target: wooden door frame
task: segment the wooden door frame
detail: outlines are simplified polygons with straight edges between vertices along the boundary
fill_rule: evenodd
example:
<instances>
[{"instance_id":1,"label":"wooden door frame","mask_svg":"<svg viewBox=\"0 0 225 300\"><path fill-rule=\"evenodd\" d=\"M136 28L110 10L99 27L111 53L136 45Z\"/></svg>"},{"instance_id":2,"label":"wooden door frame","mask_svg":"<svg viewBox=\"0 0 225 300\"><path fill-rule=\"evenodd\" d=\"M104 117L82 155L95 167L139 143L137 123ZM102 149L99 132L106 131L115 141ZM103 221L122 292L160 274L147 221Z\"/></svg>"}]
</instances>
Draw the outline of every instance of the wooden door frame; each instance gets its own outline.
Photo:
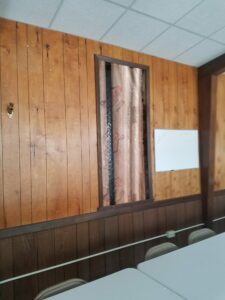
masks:
<instances>
[{"instance_id":1,"label":"wooden door frame","mask_svg":"<svg viewBox=\"0 0 225 300\"><path fill-rule=\"evenodd\" d=\"M199 108L199 140L200 162L200 169L201 189L202 203L203 221L207 227L212 227L213 223L213 217L214 213L213 209L214 191L215 146L216 124L216 111L217 89L217 76L225 71L225 53L223 55L198 68L198 86Z\"/></svg>"}]
</instances>

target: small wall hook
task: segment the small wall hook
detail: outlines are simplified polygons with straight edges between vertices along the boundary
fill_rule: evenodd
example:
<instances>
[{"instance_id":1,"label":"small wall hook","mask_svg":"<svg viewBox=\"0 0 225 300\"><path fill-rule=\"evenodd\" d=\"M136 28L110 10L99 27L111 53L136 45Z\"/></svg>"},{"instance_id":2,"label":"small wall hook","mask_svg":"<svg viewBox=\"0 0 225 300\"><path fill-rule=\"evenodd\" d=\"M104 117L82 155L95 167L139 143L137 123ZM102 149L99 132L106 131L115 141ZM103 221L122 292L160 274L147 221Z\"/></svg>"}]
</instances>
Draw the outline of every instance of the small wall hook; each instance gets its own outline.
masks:
<instances>
[{"instance_id":1,"label":"small wall hook","mask_svg":"<svg viewBox=\"0 0 225 300\"><path fill-rule=\"evenodd\" d=\"M9 118L12 118L13 117L14 109L14 104L11 102L10 102L7 107L7 114Z\"/></svg>"}]
</instances>

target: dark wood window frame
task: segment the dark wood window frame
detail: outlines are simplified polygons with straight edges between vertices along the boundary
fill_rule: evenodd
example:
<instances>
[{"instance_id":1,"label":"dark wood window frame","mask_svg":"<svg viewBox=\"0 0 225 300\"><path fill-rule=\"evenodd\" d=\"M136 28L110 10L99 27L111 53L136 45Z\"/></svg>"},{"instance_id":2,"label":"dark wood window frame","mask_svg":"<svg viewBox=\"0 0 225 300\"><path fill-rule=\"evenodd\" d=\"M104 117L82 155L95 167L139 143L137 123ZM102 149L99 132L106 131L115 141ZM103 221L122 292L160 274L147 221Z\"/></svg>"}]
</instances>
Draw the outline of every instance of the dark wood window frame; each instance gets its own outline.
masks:
<instances>
[{"instance_id":1,"label":"dark wood window frame","mask_svg":"<svg viewBox=\"0 0 225 300\"><path fill-rule=\"evenodd\" d=\"M149 71L149 67L145 65L139 64L134 63L123 60L116 59L104 56L99 55L95 55L95 71L96 93L96 101L97 131L98 165L99 193L100 197L99 210L106 210L115 206L113 205L106 207L103 206L102 186L101 163L101 135L100 133L101 131L99 119L100 119L100 105L99 100L100 96L99 85L99 61L103 61L107 63L114 63L131 67L132 68L138 68L142 69L145 73L145 84L146 90L145 88L146 110L146 131L147 139L146 143L147 147L146 151L147 159L147 167L148 187L148 191L149 197L146 199L128 203L115 205L121 207L139 204L148 201L153 201L152 185L151 158L150 130L150 100Z\"/></svg>"}]
</instances>

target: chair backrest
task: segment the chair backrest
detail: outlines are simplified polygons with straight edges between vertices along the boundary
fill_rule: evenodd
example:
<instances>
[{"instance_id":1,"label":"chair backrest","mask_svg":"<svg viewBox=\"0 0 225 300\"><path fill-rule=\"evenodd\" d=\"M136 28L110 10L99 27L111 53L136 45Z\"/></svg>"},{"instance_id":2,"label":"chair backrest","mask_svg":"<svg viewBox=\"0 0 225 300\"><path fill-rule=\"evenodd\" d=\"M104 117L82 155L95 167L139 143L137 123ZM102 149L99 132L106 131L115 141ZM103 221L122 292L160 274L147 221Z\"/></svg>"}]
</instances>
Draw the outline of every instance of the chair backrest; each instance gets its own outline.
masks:
<instances>
[{"instance_id":1,"label":"chair backrest","mask_svg":"<svg viewBox=\"0 0 225 300\"><path fill-rule=\"evenodd\" d=\"M86 283L86 281L82 279L78 278L73 278L75 279L70 279L58 284L52 286L42 291L36 296L34 300L42 300L60 293L73 288L77 287Z\"/></svg>"},{"instance_id":2,"label":"chair backrest","mask_svg":"<svg viewBox=\"0 0 225 300\"><path fill-rule=\"evenodd\" d=\"M217 234L211 229L207 228L203 228L198 230L197 230L190 233L188 239L188 243L189 245L200 241L206 239L215 235Z\"/></svg>"},{"instance_id":3,"label":"chair backrest","mask_svg":"<svg viewBox=\"0 0 225 300\"><path fill-rule=\"evenodd\" d=\"M147 251L145 256L145 260L148 260L159 256L173 251L178 249L178 247L174 244L170 242L167 242L160 244L156 246L152 247Z\"/></svg>"}]
</instances>

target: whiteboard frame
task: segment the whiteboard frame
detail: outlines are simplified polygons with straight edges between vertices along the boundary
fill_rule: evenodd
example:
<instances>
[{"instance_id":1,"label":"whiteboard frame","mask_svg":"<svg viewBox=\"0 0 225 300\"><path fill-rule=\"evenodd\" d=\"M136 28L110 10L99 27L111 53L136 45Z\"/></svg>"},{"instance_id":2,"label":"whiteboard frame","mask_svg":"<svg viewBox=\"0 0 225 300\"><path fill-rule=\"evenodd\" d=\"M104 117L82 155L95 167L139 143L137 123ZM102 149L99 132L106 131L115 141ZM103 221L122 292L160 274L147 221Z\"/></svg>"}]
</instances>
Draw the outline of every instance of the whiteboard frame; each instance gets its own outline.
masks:
<instances>
[{"instance_id":1,"label":"whiteboard frame","mask_svg":"<svg viewBox=\"0 0 225 300\"><path fill-rule=\"evenodd\" d=\"M154 148L155 168L155 172L164 172L184 170L193 169L199 169L199 131L196 129L175 129L155 128L154 131Z\"/></svg>"}]
</instances>

